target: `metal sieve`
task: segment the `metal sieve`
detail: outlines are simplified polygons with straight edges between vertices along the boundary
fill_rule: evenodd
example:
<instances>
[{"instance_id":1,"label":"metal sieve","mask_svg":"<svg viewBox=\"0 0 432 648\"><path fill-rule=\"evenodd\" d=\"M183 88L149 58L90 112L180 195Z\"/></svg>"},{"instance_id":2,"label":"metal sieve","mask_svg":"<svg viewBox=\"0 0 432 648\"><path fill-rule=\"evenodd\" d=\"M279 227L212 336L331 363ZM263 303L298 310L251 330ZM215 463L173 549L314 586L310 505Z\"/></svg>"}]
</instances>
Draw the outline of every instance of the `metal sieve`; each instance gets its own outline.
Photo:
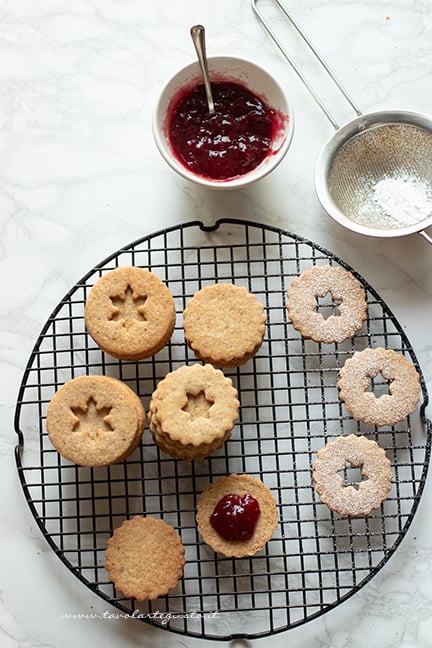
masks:
<instances>
[{"instance_id":1,"label":"metal sieve","mask_svg":"<svg viewBox=\"0 0 432 648\"><path fill-rule=\"evenodd\" d=\"M327 141L317 159L315 171L315 186L318 198L325 211L338 223L355 232L376 237L395 237L413 233L420 233L428 243L432 243L432 237L425 231L432 223L432 118L425 114L409 111L384 110L363 114L299 25L279 0L266 0L277 8L295 29L356 114L355 118L341 127L315 91L271 26L269 21L257 7L259 0L252 0L253 10L271 38L313 97L336 131Z\"/></svg>"}]
</instances>

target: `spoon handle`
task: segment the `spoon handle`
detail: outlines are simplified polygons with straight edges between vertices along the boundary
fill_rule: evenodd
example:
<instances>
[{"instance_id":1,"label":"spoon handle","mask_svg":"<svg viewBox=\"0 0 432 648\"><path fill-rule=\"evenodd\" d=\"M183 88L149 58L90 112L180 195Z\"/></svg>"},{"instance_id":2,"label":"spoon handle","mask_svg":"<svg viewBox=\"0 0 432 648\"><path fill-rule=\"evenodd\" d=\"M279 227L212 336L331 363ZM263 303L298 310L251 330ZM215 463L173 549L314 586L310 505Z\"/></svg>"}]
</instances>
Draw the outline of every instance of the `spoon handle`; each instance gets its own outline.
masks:
<instances>
[{"instance_id":1,"label":"spoon handle","mask_svg":"<svg viewBox=\"0 0 432 648\"><path fill-rule=\"evenodd\" d=\"M209 75L206 53L205 38L205 28L201 25L194 25L190 31L200 65L203 78L206 95L210 114L214 114L215 110Z\"/></svg>"}]
</instances>

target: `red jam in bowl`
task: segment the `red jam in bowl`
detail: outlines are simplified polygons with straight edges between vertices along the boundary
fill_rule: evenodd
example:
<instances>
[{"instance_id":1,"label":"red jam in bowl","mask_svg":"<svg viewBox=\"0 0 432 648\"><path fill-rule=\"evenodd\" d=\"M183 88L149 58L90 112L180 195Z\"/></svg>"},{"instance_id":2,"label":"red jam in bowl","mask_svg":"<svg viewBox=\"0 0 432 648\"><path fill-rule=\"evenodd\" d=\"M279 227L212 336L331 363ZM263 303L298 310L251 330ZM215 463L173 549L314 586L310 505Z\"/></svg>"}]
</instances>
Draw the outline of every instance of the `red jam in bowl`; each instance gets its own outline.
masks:
<instances>
[{"instance_id":1,"label":"red jam in bowl","mask_svg":"<svg viewBox=\"0 0 432 648\"><path fill-rule=\"evenodd\" d=\"M260 509L258 501L251 494L246 494L242 496L237 494L227 494L217 504L210 518L210 522L213 528L223 537L227 540L247 540L251 538L254 532L257 521L260 514Z\"/></svg>"},{"instance_id":2,"label":"red jam in bowl","mask_svg":"<svg viewBox=\"0 0 432 648\"><path fill-rule=\"evenodd\" d=\"M200 84L179 92L174 98L168 116L167 131L172 150L177 159L190 171L204 178L221 181L244 175L258 166L267 156L272 154L272 141L280 133L286 118L245 87L236 82L222 80L212 82L212 91L215 107L215 114L209 114L204 85Z\"/></svg>"}]
</instances>

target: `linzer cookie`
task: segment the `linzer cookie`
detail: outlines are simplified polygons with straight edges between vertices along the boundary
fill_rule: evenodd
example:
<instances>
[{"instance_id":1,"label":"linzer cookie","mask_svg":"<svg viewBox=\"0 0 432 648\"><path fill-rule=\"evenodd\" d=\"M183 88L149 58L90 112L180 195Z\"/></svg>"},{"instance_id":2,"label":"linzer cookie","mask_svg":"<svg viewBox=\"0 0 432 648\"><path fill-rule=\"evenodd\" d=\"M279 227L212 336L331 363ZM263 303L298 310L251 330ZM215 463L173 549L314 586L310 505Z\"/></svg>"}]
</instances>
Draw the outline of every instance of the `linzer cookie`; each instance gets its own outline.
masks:
<instances>
[{"instance_id":1,"label":"linzer cookie","mask_svg":"<svg viewBox=\"0 0 432 648\"><path fill-rule=\"evenodd\" d=\"M167 286L152 272L138 267L120 267L105 274L97 280L90 292L85 307L85 323L89 333L99 347L114 357L125 360L140 360L154 355L166 345L173 333L176 315L174 300Z\"/></svg>"},{"instance_id":2,"label":"linzer cookie","mask_svg":"<svg viewBox=\"0 0 432 648\"><path fill-rule=\"evenodd\" d=\"M333 511L342 516L355 517L361 517L368 516L373 510L378 508L387 497L390 490L392 477L391 464L384 451L376 442L363 436L349 435L345 437L338 437L333 441L327 443L325 447L318 451L313 473L314 484L322 502L326 504ZM345 484L341 474L347 464L353 467L360 468L364 479L357 485Z\"/></svg>"},{"instance_id":3,"label":"linzer cookie","mask_svg":"<svg viewBox=\"0 0 432 648\"><path fill-rule=\"evenodd\" d=\"M70 380L60 387L51 400L47 409L46 425L49 439L58 452L67 459L81 466L95 466L108 465L125 460L139 445L144 428L145 414L141 401L137 394L124 383L113 377L95 375L97 376L83 376Z\"/></svg>"},{"instance_id":4,"label":"linzer cookie","mask_svg":"<svg viewBox=\"0 0 432 648\"><path fill-rule=\"evenodd\" d=\"M152 396L149 408L150 429L156 442L162 450L177 459L192 460L203 459L222 447L231 434L236 419L238 415L239 403L236 390L230 378L225 377L222 371L209 364L203 365L195 364L190 366L185 365L168 374L158 385Z\"/></svg>"},{"instance_id":5,"label":"linzer cookie","mask_svg":"<svg viewBox=\"0 0 432 648\"><path fill-rule=\"evenodd\" d=\"M412 412L419 400L420 390L420 381L419 376L413 364L404 356L392 350L379 347L374 349L368 348L358 352L348 359L340 371L338 385L340 392L340 397L344 402L347 409L355 419L376 426L393 425L402 420ZM383 394L378 398L370 390L370 380L376 378L379 374L388 384L388 394Z\"/></svg>"},{"instance_id":6,"label":"linzer cookie","mask_svg":"<svg viewBox=\"0 0 432 648\"><path fill-rule=\"evenodd\" d=\"M243 364L255 355L262 344L265 332L266 318L263 305L245 287L222 283L203 287L188 302L183 315L183 325L186 339L189 346L199 358L218 367L235 367Z\"/></svg>"},{"instance_id":7,"label":"linzer cookie","mask_svg":"<svg viewBox=\"0 0 432 648\"><path fill-rule=\"evenodd\" d=\"M228 557L240 557L253 555L265 546L272 536L278 524L278 518L276 502L269 488L259 479L246 474L231 474L208 485L198 501L196 519L199 532L205 541L214 551L219 552Z\"/></svg>"},{"instance_id":8,"label":"linzer cookie","mask_svg":"<svg viewBox=\"0 0 432 648\"><path fill-rule=\"evenodd\" d=\"M176 587L183 574L185 550L180 537L173 527L162 520L148 516L144 517L136 516L132 519L124 521L121 526L116 529L109 540L105 555L106 559L105 568L108 572L109 578L114 584L117 589L127 597L139 600L153 600L168 593L168 591Z\"/></svg>"},{"instance_id":9,"label":"linzer cookie","mask_svg":"<svg viewBox=\"0 0 432 648\"><path fill-rule=\"evenodd\" d=\"M288 291L286 306L293 325L305 338L310 338L316 342L330 343L335 342L339 343L354 336L356 332L360 330L366 318L367 305L364 291L359 281L348 271L342 268L326 265L324 266L315 266L301 273L298 277L294 278ZM324 298L329 292L335 302L339 302L337 314L333 314L326 318L317 310L317 298Z\"/></svg>"}]
</instances>

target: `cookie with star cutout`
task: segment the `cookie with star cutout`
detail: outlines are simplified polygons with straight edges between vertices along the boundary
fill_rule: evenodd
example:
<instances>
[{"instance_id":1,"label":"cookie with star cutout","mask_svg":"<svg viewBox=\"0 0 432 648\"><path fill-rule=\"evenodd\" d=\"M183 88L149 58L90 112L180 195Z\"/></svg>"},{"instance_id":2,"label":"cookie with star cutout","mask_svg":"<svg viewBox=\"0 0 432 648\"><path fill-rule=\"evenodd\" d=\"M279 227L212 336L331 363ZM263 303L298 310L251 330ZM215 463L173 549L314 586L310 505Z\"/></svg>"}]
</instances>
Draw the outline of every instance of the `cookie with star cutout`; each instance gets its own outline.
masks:
<instances>
[{"instance_id":1,"label":"cookie with star cutout","mask_svg":"<svg viewBox=\"0 0 432 648\"><path fill-rule=\"evenodd\" d=\"M174 330L176 315L174 300L168 288L158 276L145 269L132 266L127 266L114 269L101 276L93 286L86 301L84 314L87 331L99 347L107 353L119 359L134 361L145 359L157 353L167 344Z\"/></svg>"},{"instance_id":2,"label":"cookie with star cutout","mask_svg":"<svg viewBox=\"0 0 432 648\"><path fill-rule=\"evenodd\" d=\"M81 466L102 466L117 463L126 459L139 445L143 432L145 420L145 412L139 396L121 380L107 376L96 375L76 377L63 384L56 392L50 402L47 410L46 425L49 439L57 451L66 459Z\"/></svg>"},{"instance_id":3,"label":"cookie with star cutout","mask_svg":"<svg viewBox=\"0 0 432 648\"><path fill-rule=\"evenodd\" d=\"M233 385L232 380L224 375L222 371L209 364L201 365L197 363L191 365L184 365L169 373L158 384L151 398L148 415L151 433L156 444L165 452L175 458L191 461L203 459L222 447L231 435L239 410L238 392Z\"/></svg>"}]
</instances>

